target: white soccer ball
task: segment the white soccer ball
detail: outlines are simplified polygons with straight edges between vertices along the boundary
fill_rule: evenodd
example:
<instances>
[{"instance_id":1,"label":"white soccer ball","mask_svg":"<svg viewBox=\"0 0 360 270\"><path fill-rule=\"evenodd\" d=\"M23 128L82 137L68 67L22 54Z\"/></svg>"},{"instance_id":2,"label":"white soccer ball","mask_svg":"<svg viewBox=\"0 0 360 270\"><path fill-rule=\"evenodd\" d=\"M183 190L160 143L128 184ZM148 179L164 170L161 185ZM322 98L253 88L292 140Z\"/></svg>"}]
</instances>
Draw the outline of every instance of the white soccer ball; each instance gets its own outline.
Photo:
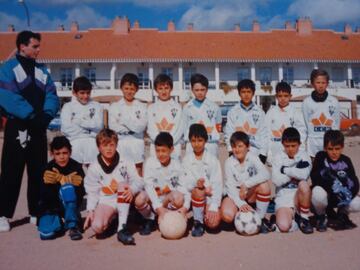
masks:
<instances>
[{"instance_id":1,"label":"white soccer ball","mask_svg":"<svg viewBox=\"0 0 360 270\"><path fill-rule=\"evenodd\" d=\"M261 225L261 220L258 214L254 211L245 212L241 212L239 211L236 215L234 220L234 224L236 229L239 234L244 235L253 235L259 233Z\"/></svg>"},{"instance_id":2,"label":"white soccer ball","mask_svg":"<svg viewBox=\"0 0 360 270\"><path fill-rule=\"evenodd\" d=\"M182 237L185 233L187 226L187 219L180 213L176 211L170 211L165 214L163 218L159 224L159 229L163 237L167 239L178 239Z\"/></svg>"}]
</instances>

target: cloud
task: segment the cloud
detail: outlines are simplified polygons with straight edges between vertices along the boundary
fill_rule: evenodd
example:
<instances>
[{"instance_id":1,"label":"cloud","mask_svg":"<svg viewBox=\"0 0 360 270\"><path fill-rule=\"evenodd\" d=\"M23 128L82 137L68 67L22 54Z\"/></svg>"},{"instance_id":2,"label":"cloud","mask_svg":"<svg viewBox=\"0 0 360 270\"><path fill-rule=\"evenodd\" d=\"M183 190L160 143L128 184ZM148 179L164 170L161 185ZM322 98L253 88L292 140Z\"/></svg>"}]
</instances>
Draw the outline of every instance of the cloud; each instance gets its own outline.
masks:
<instances>
[{"instance_id":1,"label":"cloud","mask_svg":"<svg viewBox=\"0 0 360 270\"><path fill-rule=\"evenodd\" d=\"M185 4L194 3L197 1L191 0L151 0L153 1L145 0L82 0L80 4L93 4L97 3L106 4L112 4L117 3L115 4L124 3L130 3L137 6L150 7L161 7L176 6L181 4ZM38 4L45 5L53 5L51 6L60 5L72 5L74 4L74 0L48 0L45 2L42 0L32 0L32 3L38 5Z\"/></svg>"},{"instance_id":2,"label":"cloud","mask_svg":"<svg viewBox=\"0 0 360 270\"><path fill-rule=\"evenodd\" d=\"M318 1L310 0L297 0L290 5L288 9L288 15L292 16L296 16L300 17L309 16L316 25L321 26L331 26L340 23L360 23L360 0L316 0Z\"/></svg>"}]
</instances>

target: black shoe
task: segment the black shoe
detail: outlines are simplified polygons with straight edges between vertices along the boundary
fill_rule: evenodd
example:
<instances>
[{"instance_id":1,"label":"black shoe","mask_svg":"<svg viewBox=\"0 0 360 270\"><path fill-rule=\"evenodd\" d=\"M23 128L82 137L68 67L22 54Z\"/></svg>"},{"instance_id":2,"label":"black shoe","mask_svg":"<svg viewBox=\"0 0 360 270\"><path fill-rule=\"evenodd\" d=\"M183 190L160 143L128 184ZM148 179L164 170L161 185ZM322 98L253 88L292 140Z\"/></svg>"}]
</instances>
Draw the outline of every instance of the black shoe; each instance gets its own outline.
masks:
<instances>
[{"instance_id":1,"label":"black shoe","mask_svg":"<svg viewBox=\"0 0 360 270\"><path fill-rule=\"evenodd\" d=\"M316 227L317 231L322 232L328 231L327 230L327 218L325 214L321 215L317 215L316 218Z\"/></svg>"},{"instance_id":2,"label":"black shoe","mask_svg":"<svg viewBox=\"0 0 360 270\"><path fill-rule=\"evenodd\" d=\"M266 234L270 232L272 232L276 230L276 226L274 226L274 224L265 218L263 218L261 222L260 231L260 233L265 234Z\"/></svg>"},{"instance_id":3,"label":"black shoe","mask_svg":"<svg viewBox=\"0 0 360 270\"><path fill-rule=\"evenodd\" d=\"M70 228L69 231L69 235L70 239L74 241L81 240L83 237L80 231L77 227L73 228Z\"/></svg>"},{"instance_id":4,"label":"black shoe","mask_svg":"<svg viewBox=\"0 0 360 270\"><path fill-rule=\"evenodd\" d=\"M205 229L204 225L200 222L196 220L194 220L194 223L193 228L191 233L193 237L201 237L204 233Z\"/></svg>"},{"instance_id":5,"label":"black shoe","mask_svg":"<svg viewBox=\"0 0 360 270\"><path fill-rule=\"evenodd\" d=\"M297 223L302 233L307 234L311 234L313 233L313 229L312 225L311 225L309 220L300 216L299 214L295 213L295 220Z\"/></svg>"},{"instance_id":6,"label":"black shoe","mask_svg":"<svg viewBox=\"0 0 360 270\"><path fill-rule=\"evenodd\" d=\"M117 237L118 241L124 244L125 245L135 245L135 240L134 238L127 228L126 225L123 225L123 229L121 230L117 233Z\"/></svg>"},{"instance_id":7,"label":"black shoe","mask_svg":"<svg viewBox=\"0 0 360 270\"><path fill-rule=\"evenodd\" d=\"M343 213L339 213L341 214L338 214L338 218L337 218L338 220L341 225L341 227L345 230L352 229L357 227L357 225L350 220L347 214Z\"/></svg>"},{"instance_id":8,"label":"black shoe","mask_svg":"<svg viewBox=\"0 0 360 270\"><path fill-rule=\"evenodd\" d=\"M140 235L150 235L154 230L155 232L156 224L155 220L146 219L143 224L141 230L139 232Z\"/></svg>"}]
</instances>

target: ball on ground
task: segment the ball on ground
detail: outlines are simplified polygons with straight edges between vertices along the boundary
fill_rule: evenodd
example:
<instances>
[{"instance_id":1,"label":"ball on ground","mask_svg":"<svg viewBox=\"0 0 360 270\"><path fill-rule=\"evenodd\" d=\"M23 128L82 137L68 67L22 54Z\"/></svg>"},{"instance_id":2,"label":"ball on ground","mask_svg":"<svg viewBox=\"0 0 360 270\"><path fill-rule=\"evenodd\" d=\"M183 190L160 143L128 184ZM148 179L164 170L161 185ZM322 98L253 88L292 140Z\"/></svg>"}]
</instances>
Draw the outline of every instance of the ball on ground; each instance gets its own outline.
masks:
<instances>
[{"instance_id":1,"label":"ball on ground","mask_svg":"<svg viewBox=\"0 0 360 270\"><path fill-rule=\"evenodd\" d=\"M163 237L167 239L178 239L182 237L185 233L187 226L187 221L185 217L180 213L176 211L170 211L165 214L163 218L159 224L159 229Z\"/></svg>"},{"instance_id":2,"label":"ball on ground","mask_svg":"<svg viewBox=\"0 0 360 270\"><path fill-rule=\"evenodd\" d=\"M261 220L258 214L254 211L245 212L241 212L239 211L236 215L234 220L234 224L236 229L239 234L244 235L253 235L259 233L261 224Z\"/></svg>"}]
</instances>

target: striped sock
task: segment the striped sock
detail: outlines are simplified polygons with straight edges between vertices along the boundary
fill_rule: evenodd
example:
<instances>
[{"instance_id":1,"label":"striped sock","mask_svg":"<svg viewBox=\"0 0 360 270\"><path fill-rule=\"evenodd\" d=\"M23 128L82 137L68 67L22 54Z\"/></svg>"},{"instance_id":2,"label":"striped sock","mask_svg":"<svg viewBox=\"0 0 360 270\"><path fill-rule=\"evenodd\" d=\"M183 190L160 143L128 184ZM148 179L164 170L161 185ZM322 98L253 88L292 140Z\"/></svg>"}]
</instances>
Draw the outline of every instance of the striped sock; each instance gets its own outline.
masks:
<instances>
[{"instance_id":1,"label":"striped sock","mask_svg":"<svg viewBox=\"0 0 360 270\"><path fill-rule=\"evenodd\" d=\"M263 194L257 193L256 202L256 210L259 215L261 219L264 218L267 211L268 206L270 201L271 193L265 194Z\"/></svg>"},{"instance_id":2,"label":"striped sock","mask_svg":"<svg viewBox=\"0 0 360 270\"><path fill-rule=\"evenodd\" d=\"M300 216L305 219L309 219L310 208L309 207L305 207L301 205L299 206L300 210L299 208L300 212Z\"/></svg>"},{"instance_id":3,"label":"striped sock","mask_svg":"<svg viewBox=\"0 0 360 270\"><path fill-rule=\"evenodd\" d=\"M194 220L196 220L202 223L203 223L204 219L204 213L205 201L204 199L192 198L192 204L193 214Z\"/></svg>"},{"instance_id":4,"label":"striped sock","mask_svg":"<svg viewBox=\"0 0 360 270\"><path fill-rule=\"evenodd\" d=\"M140 214L146 219L154 220L155 218L155 214L152 212L151 207L147 202L143 207L140 208L136 207L135 207Z\"/></svg>"}]
</instances>

